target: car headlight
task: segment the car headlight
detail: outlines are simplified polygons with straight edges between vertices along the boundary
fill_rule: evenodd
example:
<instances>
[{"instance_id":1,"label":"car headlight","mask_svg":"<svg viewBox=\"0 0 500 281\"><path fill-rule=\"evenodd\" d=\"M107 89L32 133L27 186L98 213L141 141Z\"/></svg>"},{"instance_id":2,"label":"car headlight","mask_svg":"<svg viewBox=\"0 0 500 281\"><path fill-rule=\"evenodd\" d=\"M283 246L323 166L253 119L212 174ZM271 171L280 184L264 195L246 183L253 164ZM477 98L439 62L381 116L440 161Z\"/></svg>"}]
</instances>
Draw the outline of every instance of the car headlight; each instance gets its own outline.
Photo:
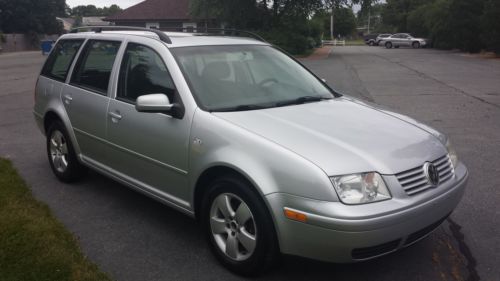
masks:
<instances>
[{"instance_id":1,"label":"car headlight","mask_svg":"<svg viewBox=\"0 0 500 281\"><path fill-rule=\"evenodd\" d=\"M369 173L363 173L332 177L330 179L341 201L346 204L363 204L391 199L391 195L382 177L377 172L371 172Z\"/></svg>"},{"instance_id":2,"label":"car headlight","mask_svg":"<svg viewBox=\"0 0 500 281\"><path fill-rule=\"evenodd\" d=\"M452 163L454 170L457 166L458 162L458 156L455 150L451 144L450 140L448 139L446 143L446 148L448 152L448 155Z\"/></svg>"}]
</instances>

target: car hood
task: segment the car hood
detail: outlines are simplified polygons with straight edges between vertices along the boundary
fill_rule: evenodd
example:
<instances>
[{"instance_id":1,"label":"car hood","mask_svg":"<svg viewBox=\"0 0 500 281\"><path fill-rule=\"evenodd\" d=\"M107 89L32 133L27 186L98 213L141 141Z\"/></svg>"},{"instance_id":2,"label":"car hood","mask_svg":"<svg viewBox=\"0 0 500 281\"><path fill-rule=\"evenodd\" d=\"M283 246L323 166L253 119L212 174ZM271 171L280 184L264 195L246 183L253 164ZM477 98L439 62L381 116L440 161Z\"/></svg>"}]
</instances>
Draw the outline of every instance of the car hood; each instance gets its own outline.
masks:
<instances>
[{"instance_id":1,"label":"car hood","mask_svg":"<svg viewBox=\"0 0 500 281\"><path fill-rule=\"evenodd\" d=\"M361 172L376 171L383 174L393 174L410 169L444 155L447 151L441 141L430 131L414 122L409 118L402 115L394 115L389 112L377 109L369 105L344 98L336 98L331 100L298 105L259 110L232 112L215 112L216 116L269 140L299 155L315 164L330 176Z\"/></svg>"}]
</instances>

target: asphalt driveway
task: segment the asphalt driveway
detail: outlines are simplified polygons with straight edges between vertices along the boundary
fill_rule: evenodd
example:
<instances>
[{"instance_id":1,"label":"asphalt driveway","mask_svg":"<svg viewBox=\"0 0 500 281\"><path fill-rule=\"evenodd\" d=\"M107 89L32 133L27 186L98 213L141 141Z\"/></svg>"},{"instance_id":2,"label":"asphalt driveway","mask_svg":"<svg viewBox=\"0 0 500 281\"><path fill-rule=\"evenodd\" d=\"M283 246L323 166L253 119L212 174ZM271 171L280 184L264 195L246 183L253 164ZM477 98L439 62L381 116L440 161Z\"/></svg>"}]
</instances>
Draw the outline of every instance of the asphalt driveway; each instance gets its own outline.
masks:
<instances>
[{"instance_id":1,"label":"asphalt driveway","mask_svg":"<svg viewBox=\"0 0 500 281\"><path fill-rule=\"evenodd\" d=\"M327 59L303 61L339 91L381 104L416 118L450 135L461 158L471 171L469 187L462 202L450 218L427 239L405 250L373 261L350 265L328 264L296 258L286 258L281 267L265 276L261 280L498 280L500 256L500 206L499 176L500 169L500 61L483 59L455 53L422 49L388 49L364 47L336 47ZM32 118L33 90L37 75L44 59L39 53L0 54L0 156L12 159L22 175L31 186L36 197L49 205L57 217L79 238L83 251L104 270L117 280L241 280L222 268L211 255L195 221L96 173L92 173L81 183L70 185L59 183L50 171L45 154L45 143Z\"/></svg>"}]
</instances>

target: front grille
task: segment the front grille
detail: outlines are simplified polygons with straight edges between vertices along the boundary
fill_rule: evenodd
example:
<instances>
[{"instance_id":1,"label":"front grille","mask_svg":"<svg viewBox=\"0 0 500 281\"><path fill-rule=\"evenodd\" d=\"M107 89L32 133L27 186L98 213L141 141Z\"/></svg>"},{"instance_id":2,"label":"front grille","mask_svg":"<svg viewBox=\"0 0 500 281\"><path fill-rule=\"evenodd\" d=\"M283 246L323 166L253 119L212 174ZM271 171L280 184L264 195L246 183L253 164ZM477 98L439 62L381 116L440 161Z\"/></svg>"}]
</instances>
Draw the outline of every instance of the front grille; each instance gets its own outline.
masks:
<instances>
[{"instance_id":1,"label":"front grille","mask_svg":"<svg viewBox=\"0 0 500 281\"><path fill-rule=\"evenodd\" d=\"M444 217L438 221L424 228L409 235L406 240L404 246L407 246L423 238L427 235L429 234L442 224L445 219L449 216L449 214Z\"/></svg>"},{"instance_id":2,"label":"front grille","mask_svg":"<svg viewBox=\"0 0 500 281\"><path fill-rule=\"evenodd\" d=\"M422 165L415 168L396 174L397 179L407 194L411 196L424 191L432 187L427 178L424 172L423 165ZM446 155L439 158L432 162L437 168L439 173L440 183L441 184L451 179L454 172L451 161L447 155Z\"/></svg>"},{"instance_id":3,"label":"front grille","mask_svg":"<svg viewBox=\"0 0 500 281\"><path fill-rule=\"evenodd\" d=\"M378 245L370 247L353 249L351 254L353 259L358 260L368 259L371 258L382 255L382 254L386 254L396 250L398 247L402 239L398 239L393 241Z\"/></svg>"}]
</instances>

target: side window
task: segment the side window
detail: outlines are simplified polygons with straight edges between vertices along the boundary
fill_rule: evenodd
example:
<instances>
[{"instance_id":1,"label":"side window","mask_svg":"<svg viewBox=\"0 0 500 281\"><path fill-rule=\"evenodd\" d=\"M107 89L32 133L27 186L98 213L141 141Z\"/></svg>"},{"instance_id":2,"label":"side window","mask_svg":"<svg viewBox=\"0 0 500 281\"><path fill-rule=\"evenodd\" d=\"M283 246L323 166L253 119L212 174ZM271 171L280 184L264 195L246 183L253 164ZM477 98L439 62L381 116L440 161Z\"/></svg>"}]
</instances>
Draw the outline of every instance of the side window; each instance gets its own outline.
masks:
<instances>
[{"instance_id":1,"label":"side window","mask_svg":"<svg viewBox=\"0 0 500 281\"><path fill-rule=\"evenodd\" d=\"M135 43L129 43L124 54L120 69L117 99L127 102L134 103L139 96L143 95L161 93L167 95L171 102L176 102L175 87L167 68L160 56L151 48Z\"/></svg>"},{"instance_id":2,"label":"side window","mask_svg":"<svg viewBox=\"0 0 500 281\"><path fill-rule=\"evenodd\" d=\"M64 82L68 74L69 69L73 60L84 41L85 40L60 40L56 45L48 58L42 70L41 74L47 77L55 79Z\"/></svg>"},{"instance_id":3,"label":"side window","mask_svg":"<svg viewBox=\"0 0 500 281\"><path fill-rule=\"evenodd\" d=\"M122 42L110 41L89 40L84 49L77 63L71 79L71 84L77 85L90 90L106 95L113 66L117 53Z\"/></svg>"}]
</instances>

